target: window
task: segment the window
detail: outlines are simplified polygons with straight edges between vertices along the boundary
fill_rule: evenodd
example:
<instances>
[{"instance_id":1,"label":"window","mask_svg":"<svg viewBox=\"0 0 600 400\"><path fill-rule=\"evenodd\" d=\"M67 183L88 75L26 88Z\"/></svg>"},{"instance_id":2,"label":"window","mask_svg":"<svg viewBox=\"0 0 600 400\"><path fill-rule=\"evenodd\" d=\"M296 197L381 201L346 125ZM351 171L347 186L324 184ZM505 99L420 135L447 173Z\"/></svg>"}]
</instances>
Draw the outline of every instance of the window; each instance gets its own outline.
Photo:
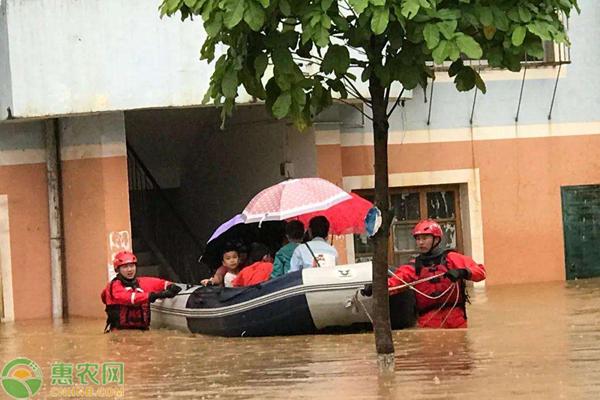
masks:
<instances>
[{"instance_id":1,"label":"window","mask_svg":"<svg viewBox=\"0 0 600 400\"><path fill-rule=\"evenodd\" d=\"M415 243L410 231L419 220L429 218L434 219L440 223L444 232L444 240L442 244L445 248L452 248L462 251L462 243L460 214L459 193L458 186L434 186L410 188L390 188L390 195L391 205L395 211L390 231L389 263L396 265L406 262L416 254ZM373 250L372 241L364 234L354 236L354 248L356 262L369 261L373 259ZM356 192L360 195L372 201L374 196L372 190L366 190Z\"/></svg>"}]
</instances>

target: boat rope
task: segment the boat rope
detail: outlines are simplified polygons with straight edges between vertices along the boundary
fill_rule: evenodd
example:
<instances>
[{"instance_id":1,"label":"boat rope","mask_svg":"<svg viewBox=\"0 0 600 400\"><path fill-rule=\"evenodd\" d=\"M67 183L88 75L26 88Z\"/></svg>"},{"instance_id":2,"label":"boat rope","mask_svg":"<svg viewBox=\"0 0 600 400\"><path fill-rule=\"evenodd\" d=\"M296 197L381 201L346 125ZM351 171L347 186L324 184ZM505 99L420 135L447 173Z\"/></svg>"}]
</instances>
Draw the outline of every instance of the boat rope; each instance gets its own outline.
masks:
<instances>
[{"instance_id":1,"label":"boat rope","mask_svg":"<svg viewBox=\"0 0 600 400\"><path fill-rule=\"evenodd\" d=\"M452 289L453 284L438 296L431 296L415 288L414 286L421 283L437 278L441 277L445 275L445 273L442 273L418 280L410 283L405 281L394 273L390 271L390 274L402 282L404 284L394 287L388 288L389 291L394 290L398 290L403 288L408 287L412 290L425 297L433 300L438 299L445 295Z\"/></svg>"}]
</instances>

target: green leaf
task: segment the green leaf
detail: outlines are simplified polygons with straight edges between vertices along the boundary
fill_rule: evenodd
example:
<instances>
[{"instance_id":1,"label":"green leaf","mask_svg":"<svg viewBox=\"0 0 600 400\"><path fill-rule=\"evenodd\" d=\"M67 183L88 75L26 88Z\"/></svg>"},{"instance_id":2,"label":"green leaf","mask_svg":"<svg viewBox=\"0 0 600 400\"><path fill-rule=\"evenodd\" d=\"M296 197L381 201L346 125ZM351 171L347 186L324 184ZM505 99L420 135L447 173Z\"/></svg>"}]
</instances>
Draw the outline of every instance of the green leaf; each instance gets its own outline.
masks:
<instances>
[{"instance_id":1,"label":"green leaf","mask_svg":"<svg viewBox=\"0 0 600 400\"><path fill-rule=\"evenodd\" d=\"M269 7L270 3L270 0L258 0L261 5L262 5L264 9L265 8Z\"/></svg>"},{"instance_id":2,"label":"green leaf","mask_svg":"<svg viewBox=\"0 0 600 400\"><path fill-rule=\"evenodd\" d=\"M280 0L279 3L279 8L284 16L290 16L292 12L290 4L288 0Z\"/></svg>"},{"instance_id":3,"label":"green leaf","mask_svg":"<svg viewBox=\"0 0 600 400\"><path fill-rule=\"evenodd\" d=\"M389 9L386 7L374 7L373 16L371 20L371 29L374 34L378 35L383 33L386 29L389 22Z\"/></svg>"},{"instance_id":4,"label":"green leaf","mask_svg":"<svg viewBox=\"0 0 600 400\"><path fill-rule=\"evenodd\" d=\"M221 83L221 88L222 92L225 97L232 98L237 95L237 91L238 83L237 72L230 65L226 70Z\"/></svg>"},{"instance_id":5,"label":"green leaf","mask_svg":"<svg viewBox=\"0 0 600 400\"><path fill-rule=\"evenodd\" d=\"M487 7L483 7L481 8L480 9L480 21L482 25L493 25L494 21L494 19L491 8Z\"/></svg>"},{"instance_id":6,"label":"green leaf","mask_svg":"<svg viewBox=\"0 0 600 400\"><path fill-rule=\"evenodd\" d=\"M452 77L458 74L458 73L464 66L462 59L458 59L451 64L448 70L448 74L451 78Z\"/></svg>"},{"instance_id":7,"label":"green leaf","mask_svg":"<svg viewBox=\"0 0 600 400\"><path fill-rule=\"evenodd\" d=\"M423 33L427 46L428 49L433 49L438 45L440 38L439 36L440 34L438 27L434 24L427 24L424 29Z\"/></svg>"},{"instance_id":8,"label":"green leaf","mask_svg":"<svg viewBox=\"0 0 600 400\"><path fill-rule=\"evenodd\" d=\"M445 38L449 40L453 38L455 31L457 27L457 22L456 20L453 20L449 21L437 22L437 26L439 30Z\"/></svg>"},{"instance_id":9,"label":"green leaf","mask_svg":"<svg viewBox=\"0 0 600 400\"><path fill-rule=\"evenodd\" d=\"M527 54L531 56L536 59L542 60L544 57L544 50L542 42L538 37L530 37L527 42L526 49Z\"/></svg>"},{"instance_id":10,"label":"green leaf","mask_svg":"<svg viewBox=\"0 0 600 400\"><path fill-rule=\"evenodd\" d=\"M498 7L494 7L493 9L494 21L496 29L503 31L508 31L509 29L509 21L507 16L505 12L499 8Z\"/></svg>"},{"instance_id":11,"label":"green leaf","mask_svg":"<svg viewBox=\"0 0 600 400\"><path fill-rule=\"evenodd\" d=\"M456 41L448 41L447 48L448 58L453 61L457 60L460 56L460 50L455 42Z\"/></svg>"},{"instance_id":12,"label":"green leaf","mask_svg":"<svg viewBox=\"0 0 600 400\"><path fill-rule=\"evenodd\" d=\"M454 82L458 91L468 91L472 89L475 85L475 79L476 81L475 72L471 67L463 67L460 71L456 76Z\"/></svg>"},{"instance_id":13,"label":"green leaf","mask_svg":"<svg viewBox=\"0 0 600 400\"><path fill-rule=\"evenodd\" d=\"M404 0L402 1L401 12L402 16L403 16L408 19L412 19L418 12L421 6L420 5L419 0Z\"/></svg>"},{"instance_id":14,"label":"green leaf","mask_svg":"<svg viewBox=\"0 0 600 400\"><path fill-rule=\"evenodd\" d=\"M461 52L465 54L472 59L479 59L482 57L483 51L481 47L477 41L470 36L466 35L459 35L456 39L456 43Z\"/></svg>"},{"instance_id":15,"label":"green leaf","mask_svg":"<svg viewBox=\"0 0 600 400\"><path fill-rule=\"evenodd\" d=\"M261 30L265 21L265 14L262 8L252 0L247 1L247 8L244 14L244 20L253 31L258 32Z\"/></svg>"},{"instance_id":16,"label":"green leaf","mask_svg":"<svg viewBox=\"0 0 600 400\"><path fill-rule=\"evenodd\" d=\"M221 31L223 27L223 13L219 12L213 14L213 17L205 21L204 27L206 32L209 37L214 37L218 35Z\"/></svg>"},{"instance_id":17,"label":"green leaf","mask_svg":"<svg viewBox=\"0 0 600 400\"><path fill-rule=\"evenodd\" d=\"M395 50L401 49L404 37L404 31L399 23L395 22L396 23L390 23L388 27L388 38L390 43L390 47Z\"/></svg>"},{"instance_id":18,"label":"green leaf","mask_svg":"<svg viewBox=\"0 0 600 400\"><path fill-rule=\"evenodd\" d=\"M258 78L263 76L265 71L268 64L268 56L263 53L259 53L254 60L254 68L256 73L256 77Z\"/></svg>"},{"instance_id":19,"label":"green leaf","mask_svg":"<svg viewBox=\"0 0 600 400\"><path fill-rule=\"evenodd\" d=\"M500 68L498 67L502 67L503 63L503 52L501 48L495 47L497 48L492 48L487 52L486 57L490 66Z\"/></svg>"},{"instance_id":20,"label":"green leaf","mask_svg":"<svg viewBox=\"0 0 600 400\"><path fill-rule=\"evenodd\" d=\"M518 47L522 45L526 35L527 29L523 26L517 26L514 30L511 37L511 41L513 45Z\"/></svg>"},{"instance_id":21,"label":"green leaf","mask_svg":"<svg viewBox=\"0 0 600 400\"><path fill-rule=\"evenodd\" d=\"M243 18L244 12L246 5L246 1L242 0L225 0L225 8L226 12L223 20L226 27L230 29L236 26Z\"/></svg>"},{"instance_id":22,"label":"green leaf","mask_svg":"<svg viewBox=\"0 0 600 400\"><path fill-rule=\"evenodd\" d=\"M492 40L497 30L495 26L484 26L483 29L484 35L486 39L491 40Z\"/></svg>"},{"instance_id":23,"label":"green leaf","mask_svg":"<svg viewBox=\"0 0 600 400\"><path fill-rule=\"evenodd\" d=\"M350 58L348 49L344 46L337 45L333 45L329 47L321 65L321 70L326 73L335 72L339 76L343 75L347 70L349 66L350 62Z\"/></svg>"},{"instance_id":24,"label":"green leaf","mask_svg":"<svg viewBox=\"0 0 600 400\"><path fill-rule=\"evenodd\" d=\"M362 14L367 7L369 3L369 0L349 0L351 6L358 15Z\"/></svg>"},{"instance_id":25,"label":"green leaf","mask_svg":"<svg viewBox=\"0 0 600 400\"><path fill-rule=\"evenodd\" d=\"M527 24L527 28L530 32L544 40L552 40L552 37L549 31L550 24L546 22L537 20L532 23Z\"/></svg>"},{"instance_id":26,"label":"green leaf","mask_svg":"<svg viewBox=\"0 0 600 400\"><path fill-rule=\"evenodd\" d=\"M453 20L458 19L460 18L462 13L459 9L439 9L435 14L436 17L445 20Z\"/></svg>"},{"instance_id":27,"label":"green leaf","mask_svg":"<svg viewBox=\"0 0 600 400\"><path fill-rule=\"evenodd\" d=\"M291 91L293 104L297 105L299 108L303 108L306 103L306 96L304 90L299 86L294 86Z\"/></svg>"},{"instance_id":28,"label":"green leaf","mask_svg":"<svg viewBox=\"0 0 600 400\"><path fill-rule=\"evenodd\" d=\"M333 0L321 0L321 7L322 11L326 12L331 6L331 5L333 2Z\"/></svg>"},{"instance_id":29,"label":"green leaf","mask_svg":"<svg viewBox=\"0 0 600 400\"><path fill-rule=\"evenodd\" d=\"M199 0L184 0L184 3L188 8L193 9L195 7L196 3Z\"/></svg>"},{"instance_id":30,"label":"green leaf","mask_svg":"<svg viewBox=\"0 0 600 400\"><path fill-rule=\"evenodd\" d=\"M386 2L386 0L369 0L370 3L375 6L384 6Z\"/></svg>"},{"instance_id":31,"label":"green leaf","mask_svg":"<svg viewBox=\"0 0 600 400\"><path fill-rule=\"evenodd\" d=\"M278 119L281 119L288 115L292 101L292 98L290 92L282 92L279 96L273 105L272 110L273 115Z\"/></svg>"},{"instance_id":32,"label":"green leaf","mask_svg":"<svg viewBox=\"0 0 600 400\"><path fill-rule=\"evenodd\" d=\"M448 56L448 48L447 50L448 42L445 40L441 40L437 47L433 50L432 55L433 59L436 64L442 64Z\"/></svg>"},{"instance_id":33,"label":"green leaf","mask_svg":"<svg viewBox=\"0 0 600 400\"><path fill-rule=\"evenodd\" d=\"M531 13L527 8L521 5L518 7L518 11L519 15L521 21L526 23L530 22L532 18Z\"/></svg>"},{"instance_id":34,"label":"green leaf","mask_svg":"<svg viewBox=\"0 0 600 400\"><path fill-rule=\"evenodd\" d=\"M486 85L485 83L478 72L476 71L474 71L475 75L475 85L484 95L487 91Z\"/></svg>"}]
</instances>

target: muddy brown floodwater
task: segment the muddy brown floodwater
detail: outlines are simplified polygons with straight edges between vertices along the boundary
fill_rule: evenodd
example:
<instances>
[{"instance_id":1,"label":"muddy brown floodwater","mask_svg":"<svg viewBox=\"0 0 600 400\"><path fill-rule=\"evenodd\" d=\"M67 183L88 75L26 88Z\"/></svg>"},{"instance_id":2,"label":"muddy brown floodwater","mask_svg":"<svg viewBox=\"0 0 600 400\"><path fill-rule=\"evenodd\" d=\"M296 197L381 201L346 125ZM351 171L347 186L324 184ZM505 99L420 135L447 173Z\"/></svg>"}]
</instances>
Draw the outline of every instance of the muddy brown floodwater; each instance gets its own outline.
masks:
<instances>
[{"instance_id":1,"label":"muddy brown floodwater","mask_svg":"<svg viewBox=\"0 0 600 400\"><path fill-rule=\"evenodd\" d=\"M37 363L43 370L43 387L34 398L85 398L103 394L97 390L103 386L100 376L103 364L109 362L123 363L124 382L114 394L133 399L251 398L272 399L360 398L369 399L600 399L600 278L573 282L495 287L473 293L467 330L409 330L393 332L396 351L396 371L392 376L379 377L377 369L372 333L258 338L222 338L188 334L167 330L119 332L102 335L103 320L75 318L60 325L45 320L0 324L0 366L17 357L26 357ZM79 384L77 372L84 362L98 366L97 384L90 382L86 393ZM68 380L61 386L58 378L68 379L69 365L72 369L72 386ZM0 387L0 398L6 395Z\"/></svg>"}]
</instances>

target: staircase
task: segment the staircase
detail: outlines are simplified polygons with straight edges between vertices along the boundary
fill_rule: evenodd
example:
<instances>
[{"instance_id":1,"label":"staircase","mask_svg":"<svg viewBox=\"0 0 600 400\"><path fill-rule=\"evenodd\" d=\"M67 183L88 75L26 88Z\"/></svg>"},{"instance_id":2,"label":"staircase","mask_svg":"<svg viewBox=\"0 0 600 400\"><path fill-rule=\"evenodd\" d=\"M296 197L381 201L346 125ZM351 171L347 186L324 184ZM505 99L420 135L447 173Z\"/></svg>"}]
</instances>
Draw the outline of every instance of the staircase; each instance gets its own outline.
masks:
<instances>
[{"instance_id":1,"label":"staircase","mask_svg":"<svg viewBox=\"0 0 600 400\"><path fill-rule=\"evenodd\" d=\"M132 147L127 143L130 209L133 245L133 250L138 258L138 271L141 276L157 276L177 282L197 283L204 274L197 261L203 250L203 246L164 190L160 187L148 169Z\"/></svg>"}]
</instances>

